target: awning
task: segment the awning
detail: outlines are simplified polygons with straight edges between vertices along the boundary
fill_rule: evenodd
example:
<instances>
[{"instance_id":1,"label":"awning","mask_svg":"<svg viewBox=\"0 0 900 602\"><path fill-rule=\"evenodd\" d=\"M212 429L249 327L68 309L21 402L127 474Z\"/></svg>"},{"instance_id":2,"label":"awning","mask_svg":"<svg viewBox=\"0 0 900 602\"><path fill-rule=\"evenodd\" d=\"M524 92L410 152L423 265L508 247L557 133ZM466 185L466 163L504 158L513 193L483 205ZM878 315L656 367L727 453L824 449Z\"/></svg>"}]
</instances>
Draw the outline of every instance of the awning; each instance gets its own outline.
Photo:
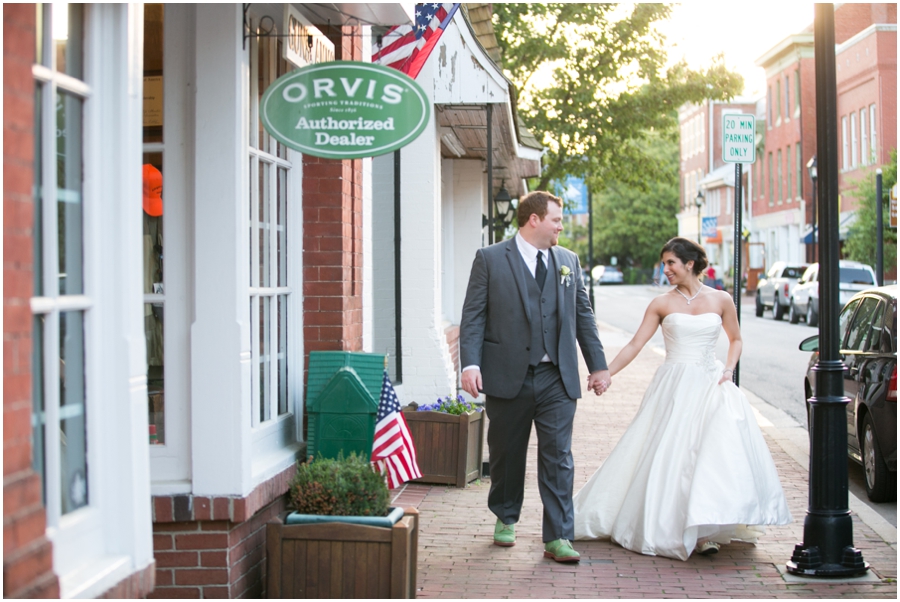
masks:
<instances>
[{"instance_id":1,"label":"awning","mask_svg":"<svg viewBox=\"0 0 900 602\"><path fill-rule=\"evenodd\" d=\"M839 228L839 240L844 241L848 238L850 228L857 218L856 212L849 212L842 215ZM817 227L815 233L812 225L806 225L800 239L800 244L809 244L818 243L819 233Z\"/></svg>"}]
</instances>

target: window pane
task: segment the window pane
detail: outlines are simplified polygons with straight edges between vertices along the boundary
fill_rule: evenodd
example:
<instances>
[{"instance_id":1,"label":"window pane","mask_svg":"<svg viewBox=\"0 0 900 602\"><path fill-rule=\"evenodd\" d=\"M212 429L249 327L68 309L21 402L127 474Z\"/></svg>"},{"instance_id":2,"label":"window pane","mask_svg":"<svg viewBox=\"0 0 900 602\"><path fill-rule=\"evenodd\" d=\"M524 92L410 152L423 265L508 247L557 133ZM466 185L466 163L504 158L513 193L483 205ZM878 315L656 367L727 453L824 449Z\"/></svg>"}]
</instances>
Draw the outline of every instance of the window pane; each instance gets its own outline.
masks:
<instances>
[{"instance_id":1,"label":"window pane","mask_svg":"<svg viewBox=\"0 0 900 602\"><path fill-rule=\"evenodd\" d=\"M270 350L270 338L271 318L270 314L271 304L271 297L265 296L259 298L259 364L258 368L259 386L259 411L260 423L268 420L271 415L269 403L270 399L270 377L271 371Z\"/></svg>"},{"instance_id":2,"label":"window pane","mask_svg":"<svg viewBox=\"0 0 900 602\"><path fill-rule=\"evenodd\" d=\"M802 181L803 183L803 163L800 143L797 143L795 152L796 162L796 198L802 198L803 190Z\"/></svg>"},{"instance_id":3,"label":"window pane","mask_svg":"<svg viewBox=\"0 0 900 602\"><path fill-rule=\"evenodd\" d=\"M871 163L878 163L877 147L876 124L876 105L872 104L869 108L870 146L871 158Z\"/></svg>"},{"instance_id":4,"label":"window pane","mask_svg":"<svg viewBox=\"0 0 900 602\"><path fill-rule=\"evenodd\" d=\"M57 205L58 217L59 291L62 295L83 293L82 251L82 176L83 172L82 149L82 127L83 123L82 110L83 100L64 93L58 93L57 98Z\"/></svg>"},{"instance_id":5,"label":"window pane","mask_svg":"<svg viewBox=\"0 0 900 602\"><path fill-rule=\"evenodd\" d=\"M777 152L777 197L779 204L783 202L783 183L782 160L782 153L780 149Z\"/></svg>"},{"instance_id":6,"label":"window pane","mask_svg":"<svg viewBox=\"0 0 900 602\"><path fill-rule=\"evenodd\" d=\"M288 365L287 361L288 357L287 348L288 338L287 334L288 318L288 295L280 295L277 297L278 307L278 330L277 334L278 372L277 376L278 380L278 414L281 415L288 412Z\"/></svg>"},{"instance_id":7,"label":"window pane","mask_svg":"<svg viewBox=\"0 0 900 602\"><path fill-rule=\"evenodd\" d=\"M789 203L791 199L793 191L793 174L791 156L791 147L787 145L786 150L785 170L786 170L787 179L786 196Z\"/></svg>"},{"instance_id":8,"label":"window pane","mask_svg":"<svg viewBox=\"0 0 900 602\"><path fill-rule=\"evenodd\" d=\"M164 42L164 4L144 4L143 89L143 142L163 142L163 127L164 123L163 100L164 83L163 70Z\"/></svg>"},{"instance_id":9,"label":"window pane","mask_svg":"<svg viewBox=\"0 0 900 602\"><path fill-rule=\"evenodd\" d=\"M866 113L867 114L866 108L859 111L860 127L860 159L862 164L865 165L869 163L870 153L869 155L868 140L868 133Z\"/></svg>"},{"instance_id":10,"label":"window pane","mask_svg":"<svg viewBox=\"0 0 900 602\"><path fill-rule=\"evenodd\" d=\"M867 296L863 300L850 327L845 348L849 350L853 350L860 351L864 350L867 338L871 331L872 327L872 319L876 312L879 302L878 300Z\"/></svg>"},{"instance_id":11,"label":"window pane","mask_svg":"<svg viewBox=\"0 0 900 602\"><path fill-rule=\"evenodd\" d=\"M144 272L143 293L148 294L164 294L164 265L163 198L162 153L143 153L142 178L143 187L142 194L143 248L143 266Z\"/></svg>"},{"instance_id":12,"label":"window pane","mask_svg":"<svg viewBox=\"0 0 900 602\"><path fill-rule=\"evenodd\" d=\"M35 63L37 64L44 65L44 54L43 50L44 40L44 9L46 5L43 3L37 3L35 6L36 11L35 30ZM36 111L35 116L41 115Z\"/></svg>"},{"instance_id":13,"label":"window pane","mask_svg":"<svg viewBox=\"0 0 900 602\"><path fill-rule=\"evenodd\" d=\"M83 24L84 6L80 4L53 3L52 12L52 33L56 59L56 70L69 75L78 79L83 79Z\"/></svg>"},{"instance_id":14,"label":"window pane","mask_svg":"<svg viewBox=\"0 0 900 602\"><path fill-rule=\"evenodd\" d=\"M258 38L257 85L257 106L263 95L270 83L269 69L271 50L271 38ZM258 119L256 126L258 133L258 149L268 152L270 147L270 136L268 132L264 127L261 119ZM265 33L260 30L259 33Z\"/></svg>"},{"instance_id":15,"label":"window pane","mask_svg":"<svg viewBox=\"0 0 900 602\"><path fill-rule=\"evenodd\" d=\"M164 302L144 303L144 314L147 366L147 379L149 426L149 444L165 444L165 381L164 358Z\"/></svg>"},{"instance_id":16,"label":"window pane","mask_svg":"<svg viewBox=\"0 0 900 602\"><path fill-rule=\"evenodd\" d=\"M60 466L62 515L87 505L88 501L88 491L86 449L86 439L84 336L83 312L78 311L60 313L60 412Z\"/></svg>"},{"instance_id":17,"label":"window pane","mask_svg":"<svg viewBox=\"0 0 900 602\"><path fill-rule=\"evenodd\" d=\"M264 287L271 286L270 271L270 202L269 204L271 186L270 182L271 164L260 160L259 165L259 205L258 209L259 247L259 267L260 273L259 286Z\"/></svg>"},{"instance_id":18,"label":"window pane","mask_svg":"<svg viewBox=\"0 0 900 602\"><path fill-rule=\"evenodd\" d=\"M277 210L277 250L278 272L278 280L277 285L283 287L288 285L287 272L288 251L287 240L287 169L278 167L277 192L278 201Z\"/></svg>"},{"instance_id":19,"label":"window pane","mask_svg":"<svg viewBox=\"0 0 900 602\"><path fill-rule=\"evenodd\" d=\"M32 347L32 437L33 469L40 478L42 490L42 500L46 507L46 476L45 445L46 423L44 385L44 344L43 340L45 316L36 314L33 318Z\"/></svg>"},{"instance_id":20,"label":"window pane","mask_svg":"<svg viewBox=\"0 0 900 602\"><path fill-rule=\"evenodd\" d=\"M34 204L33 249L34 254L33 263L33 274L34 296L43 296L43 229L42 225L43 217L43 209L42 180L43 176L42 145L42 112L43 85L35 82L34 133L35 158L34 163L34 188L33 192ZM42 14L39 8L38 15Z\"/></svg>"}]
</instances>

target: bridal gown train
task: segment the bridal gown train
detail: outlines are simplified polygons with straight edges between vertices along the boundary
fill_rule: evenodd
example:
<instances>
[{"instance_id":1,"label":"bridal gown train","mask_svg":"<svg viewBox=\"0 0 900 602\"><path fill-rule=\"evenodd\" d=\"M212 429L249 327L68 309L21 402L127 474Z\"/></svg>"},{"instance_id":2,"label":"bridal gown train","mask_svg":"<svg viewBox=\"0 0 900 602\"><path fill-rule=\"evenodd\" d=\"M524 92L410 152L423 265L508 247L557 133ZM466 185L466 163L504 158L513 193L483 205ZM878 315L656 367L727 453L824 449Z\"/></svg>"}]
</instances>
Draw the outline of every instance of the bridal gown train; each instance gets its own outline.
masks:
<instances>
[{"instance_id":1,"label":"bridal gown train","mask_svg":"<svg viewBox=\"0 0 900 602\"><path fill-rule=\"evenodd\" d=\"M730 381L718 385L724 366L715 357L715 346L721 330L721 316L711 313L695 315L678 313L667 315L661 324L666 346L666 360L653 377L638 412L611 454L574 498L575 539L611 539L625 548L643 554L664 556L686 560L695 549L699 538L728 544L732 539L753 542L764 532L760 525L783 525L792 521L773 461L745 395Z\"/></svg>"}]
</instances>

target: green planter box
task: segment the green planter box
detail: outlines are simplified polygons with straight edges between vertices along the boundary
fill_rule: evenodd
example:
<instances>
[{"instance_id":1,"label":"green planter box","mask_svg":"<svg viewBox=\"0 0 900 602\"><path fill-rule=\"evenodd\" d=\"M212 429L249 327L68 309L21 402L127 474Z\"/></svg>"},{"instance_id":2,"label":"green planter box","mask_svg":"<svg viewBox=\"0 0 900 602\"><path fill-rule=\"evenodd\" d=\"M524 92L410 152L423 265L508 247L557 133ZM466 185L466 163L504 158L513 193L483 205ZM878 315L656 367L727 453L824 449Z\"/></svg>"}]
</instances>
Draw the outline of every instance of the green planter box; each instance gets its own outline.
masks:
<instances>
[{"instance_id":1,"label":"green planter box","mask_svg":"<svg viewBox=\"0 0 900 602\"><path fill-rule=\"evenodd\" d=\"M451 484L461 488L481 476L484 439L485 411L459 415L453 415L441 412L404 410L404 416L415 444L418 464L423 476L413 482L441 484Z\"/></svg>"},{"instance_id":2,"label":"green planter box","mask_svg":"<svg viewBox=\"0 0 900 602\"><path fill-rule=\"evenodd\" d=\"M390 527L383 527L342 522L299 524L284 524L289 511L268 522L266 526L267 568L267 598L315 598L415 598L417 578L418 514L417 509L409 508L402 517Z\"/></svg>"}]
</instances>

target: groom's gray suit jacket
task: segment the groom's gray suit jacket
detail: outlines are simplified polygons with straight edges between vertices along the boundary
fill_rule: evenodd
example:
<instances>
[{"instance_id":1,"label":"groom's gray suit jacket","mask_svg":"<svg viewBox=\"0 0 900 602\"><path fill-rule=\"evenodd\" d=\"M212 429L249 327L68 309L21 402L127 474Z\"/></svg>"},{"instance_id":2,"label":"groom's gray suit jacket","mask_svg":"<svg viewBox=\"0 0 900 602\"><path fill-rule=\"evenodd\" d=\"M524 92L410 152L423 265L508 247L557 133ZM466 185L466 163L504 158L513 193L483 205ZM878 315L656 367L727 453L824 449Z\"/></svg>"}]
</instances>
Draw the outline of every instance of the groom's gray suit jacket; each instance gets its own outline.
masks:
<instances>
[{"instance_id":1,"label":"groom's gray suit jacket","mask_svg":"<svg viewBox=\"0 0 900 602\"><path fill-rule=\"evenodd\" d=\"M489 396L509 399L516 397L527 375L531 353L532 329L540 327L541 317L529 302L528 279L534 280L513 238L477 251L471 272L462 313L459 342L461 366L479 365L482 373L483 392ZM550 249L547 276L541 296L556 295L557 319L557 364L567 393L573 400L581 397L582 388L578 373L576 339L591 373L608 368L587 293L584 287L578 255L557 246ZM569 269L568 285L559 273L564 265Z\"/></svg>"}]
</instances>

